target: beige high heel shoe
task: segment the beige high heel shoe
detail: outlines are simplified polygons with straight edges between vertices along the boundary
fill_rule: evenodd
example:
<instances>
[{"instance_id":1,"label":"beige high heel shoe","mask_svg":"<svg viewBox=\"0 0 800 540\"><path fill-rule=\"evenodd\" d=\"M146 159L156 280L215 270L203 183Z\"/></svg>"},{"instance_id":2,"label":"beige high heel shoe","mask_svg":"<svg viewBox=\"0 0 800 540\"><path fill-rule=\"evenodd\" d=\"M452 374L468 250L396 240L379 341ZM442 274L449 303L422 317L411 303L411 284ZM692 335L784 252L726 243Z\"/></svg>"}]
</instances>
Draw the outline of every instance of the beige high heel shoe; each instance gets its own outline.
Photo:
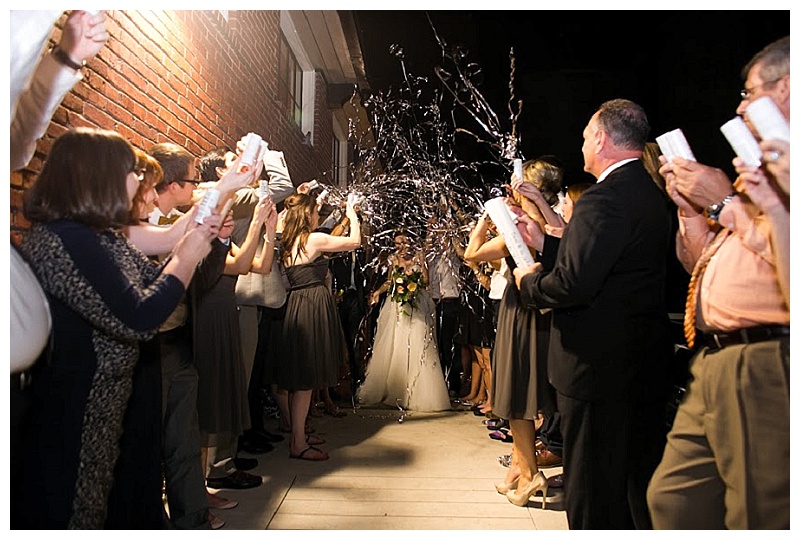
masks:
<instances>
[{"instance_id":1,"label":"beige high heel shoe","mask_svg":"<svg viewBox=\"0 0 800 540\"><path fill-rule=\"evenodd\" d=\"M519 481L519 476L511 482L507 483L503 482L495 485L497 492L504 495L508 493L510 490L514 490L517 486Z\"/></svg>"},{"instance_id":2,"label":"beige high heel shoe","mask_svg":"<svg viewBox=\"0 0 800 540\"><path fill-rule=\"evenodd\" d=\"M507 499L513 504L522 507L526 506L531 496L540 491L543 493L542 505L542 509L545 509L548 486L547 477L540 471L533 477L531 482L524 491L518 492L516 489L508 491L506 494Z\"/></svg>"}]
</instances>

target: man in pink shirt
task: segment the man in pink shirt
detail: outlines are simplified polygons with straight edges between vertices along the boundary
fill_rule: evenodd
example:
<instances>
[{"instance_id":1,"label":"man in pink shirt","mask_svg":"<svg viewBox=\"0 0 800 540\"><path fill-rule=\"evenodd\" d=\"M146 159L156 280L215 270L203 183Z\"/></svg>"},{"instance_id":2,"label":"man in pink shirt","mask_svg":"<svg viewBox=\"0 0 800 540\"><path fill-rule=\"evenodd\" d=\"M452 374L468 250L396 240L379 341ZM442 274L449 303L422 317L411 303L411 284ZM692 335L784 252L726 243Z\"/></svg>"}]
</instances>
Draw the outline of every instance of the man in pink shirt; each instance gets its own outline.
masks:
<instances>
[{"instance_id":1,"label":"man in pink shirt","mask_svg":"<svg viewBox=\"0 0 800 540\"><path fill-rule=\"evenodd\" d=\"M789 529L790 489L789 466L789 343L788 252L779 240L788 236L788 203L767 206L740 176L732 186L724 171L678 158L668 164L663 157L660 171L667 180L668 192L678 207L677 255L688 272L694 272L687 309L686 330L690 348L694 340L699 349L691 364L691 383L678 411L661 461L648 488L648 502L655 529ZM789 120L789 36L769 44L752 58L743 71L745 86L737 113L744 115L751 100L768 95Z\"/></svg>"}]
</instances>

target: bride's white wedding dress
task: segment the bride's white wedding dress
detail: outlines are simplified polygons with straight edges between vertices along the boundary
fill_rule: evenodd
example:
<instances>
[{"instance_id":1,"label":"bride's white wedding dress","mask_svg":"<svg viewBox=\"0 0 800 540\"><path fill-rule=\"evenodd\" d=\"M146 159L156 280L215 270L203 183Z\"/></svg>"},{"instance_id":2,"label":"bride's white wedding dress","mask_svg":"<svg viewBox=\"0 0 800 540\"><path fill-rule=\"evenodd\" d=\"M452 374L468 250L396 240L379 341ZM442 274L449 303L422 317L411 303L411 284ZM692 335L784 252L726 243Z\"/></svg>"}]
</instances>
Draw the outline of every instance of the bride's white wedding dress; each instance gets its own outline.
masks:
<instances>
[{"instance_id":1,"label":"bride's white wedding dress","mask_svg":"<svg viewBox=\"0 0 800 540\"><path fill-rule=\"evenodd\" d=\"M384 404L414 411L427 412L450 410L451 406L437 348L435 326L435 305L430 295L423 287L417 291L415 308L407 304L402 306L387 297L378 318L372 356L367 366L364 381L357 391L357 401L363 405Z\"/></svg>"}]
</instances>

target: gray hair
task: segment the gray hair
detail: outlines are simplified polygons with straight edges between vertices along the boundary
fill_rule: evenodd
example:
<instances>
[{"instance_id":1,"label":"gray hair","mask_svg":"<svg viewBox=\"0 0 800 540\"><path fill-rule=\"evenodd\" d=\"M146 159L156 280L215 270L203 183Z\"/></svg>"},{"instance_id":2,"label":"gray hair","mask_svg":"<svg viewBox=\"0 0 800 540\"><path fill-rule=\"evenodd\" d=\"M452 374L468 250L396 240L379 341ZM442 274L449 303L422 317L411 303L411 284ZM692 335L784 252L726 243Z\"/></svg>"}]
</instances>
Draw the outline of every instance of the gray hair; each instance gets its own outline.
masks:
<instances>
[{"instance_id":1,"label":"gray hair","mask_svg":"<svg viewBox=\"0 0 800 540\"><path fill-rule=\"evenodd\" d=\"M597 120L600 128L608 134L615 146L625 149L643 151L650 131L650 126L643 108L639 105L629 100L623 99L615 99L603 103L598 110Z\"/></svg>"}]
</instances>

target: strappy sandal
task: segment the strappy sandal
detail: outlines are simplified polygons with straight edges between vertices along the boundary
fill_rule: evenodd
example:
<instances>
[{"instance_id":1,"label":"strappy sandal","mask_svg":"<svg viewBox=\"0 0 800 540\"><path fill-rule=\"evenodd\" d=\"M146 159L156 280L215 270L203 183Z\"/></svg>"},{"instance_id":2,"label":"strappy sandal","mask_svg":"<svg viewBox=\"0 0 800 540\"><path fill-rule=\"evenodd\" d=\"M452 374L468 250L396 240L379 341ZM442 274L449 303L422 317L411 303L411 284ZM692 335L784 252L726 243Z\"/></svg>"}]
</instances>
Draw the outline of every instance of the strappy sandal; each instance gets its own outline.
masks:
<instances>
[{"instance_id":1,"label":"strappy sandal","mask_svg":"<svg viewBox=\"0 0 800 540\"><path fill-rule=\"evenodd\" d=\"M505 442L513 442L513 437L511 433L506 429L502 429L490 432L489 436L491 439L498 440Z\"/></svg>"},{"instance_id":2,"label":"strappy sandal","mask_svg":"<svg viewBox=\"0 0 800 540\"><path fill-rule=\"evenodd\" d=\"M279 429L279 431L283 433L287 433L291 434L292 432L291 428L280 425L278 429ZM307 424L305 427L305 433L308 434L312 433L316 430Z\"/></svg>"},{"instance_id":3,"label":"strappy sandal","mask_svg":"<svg viewBox=\"0 0 800 540\"><path fill-rule=\"evenodd\" d=\"M487 429L494 430L510 427L507 419L497 418L495 419L490 419L484 420L484 423L487 427Z\"/></svg>"},{"instance_id":4,"label":"strappy sandal","mask_svg":"<svg viewBox=\"0 0 800 540\"><path fill-rule=\"evenodd\" d=\"M329 455L325 452L318 448L312 445L310 445L298 454L292 454L290 453L289 457L293 459L297 459L313 461L324 461L329 459ZM313 453L309 453L310 450Z\"/></svg>"},{"instance_id":5,"label":"strappy sandal","mask_svg":"<svg viewBox=\"0 0 800 540\"><path fill-rule=\"evenodd\" d=\"M318 445L325 444L326 440L323 439L309 434L310 435L307 435L305 441L306 439L307 444L312 445Z\"/></svg>"}]
</instances>

